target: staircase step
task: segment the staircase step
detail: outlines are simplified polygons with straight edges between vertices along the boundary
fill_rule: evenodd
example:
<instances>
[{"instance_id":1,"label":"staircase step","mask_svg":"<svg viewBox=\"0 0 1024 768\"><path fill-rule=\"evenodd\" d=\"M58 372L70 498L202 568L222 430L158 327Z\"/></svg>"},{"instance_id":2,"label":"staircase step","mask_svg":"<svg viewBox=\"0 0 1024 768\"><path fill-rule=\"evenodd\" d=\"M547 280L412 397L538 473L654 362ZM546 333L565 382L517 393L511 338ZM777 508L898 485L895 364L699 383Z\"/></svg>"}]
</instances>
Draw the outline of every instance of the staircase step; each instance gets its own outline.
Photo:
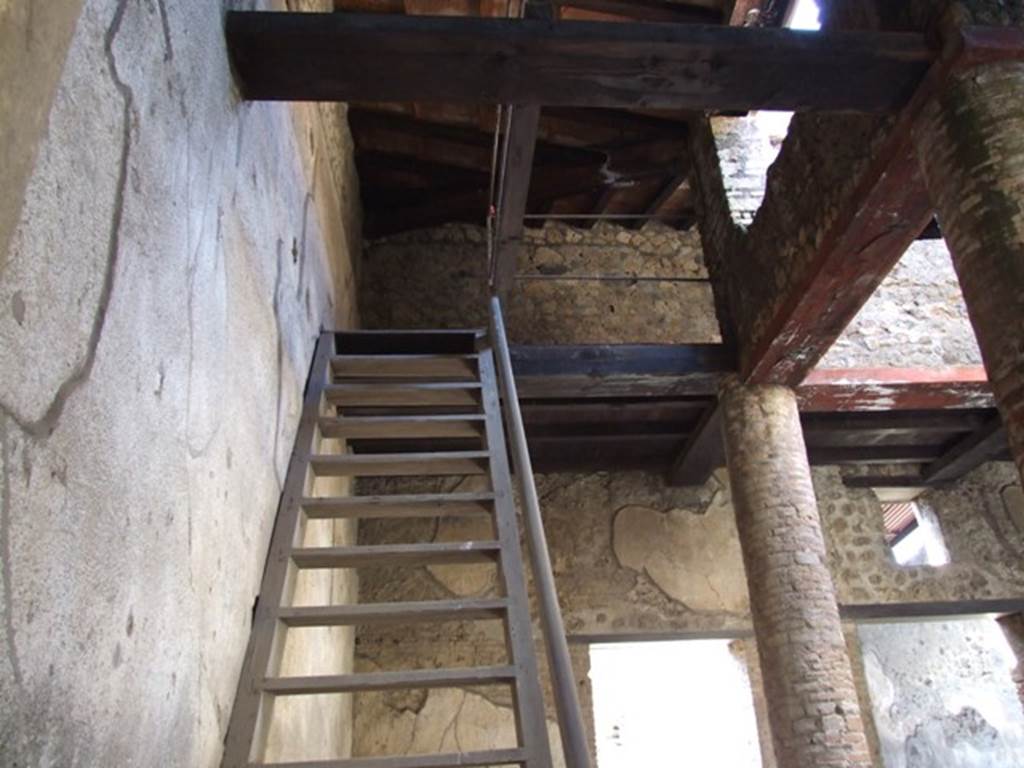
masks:
<instances>
[{"instance_id":1,"label":"staircase step","mask_svg":"<svg viewBox=\"0 0 1024 768\"><path fill-rule=\"evenodd\" d=\"M527 760L526 750L519 748L459 753L412 755L377 757L363 757L334 760L320 760L299 762L250 764L250 768L480 768L497 765L524 765Z\"/></svg>"},{"instance_id":2,"label":"staircase step","mask_svg":"<svg viewBox=\"0 0 1024 768\"><path fill-rule=\"evenodd\" d=\"M453 517L488 515L493 511L494 493L480 493L427 494L407 495L362 496L327 498L307 498L302 501L301 506L309 519L396 518Z\"/></svg>"},{"instance_id":3,"label":"staircase step","mask_svg":"<svg viewBox=\"0 0 1024 768\"><path fill-rule=\"evenodd\" d=\"M507 601L499 598L489 599L476 599L362 604L327 606L281 608L279 618L287 627L356 626L419 622L500 619L506 615Z\"/></svg>"},{"instance_id":4,"label":"staircase step","mask_svg":"<svg viewBox=\"0 0 1024 768\"><path fill-rule=\"evenodd\" d=\"M310 569L321 568L344 568L387 565L403 565L468 564L496 561L500 555L500 544L496 541L451 542L386 545L366 545L346 547L329 547L297 548L292 551L291 556L297 567Z\"/></svg>"},{"instance_id":5,"label":"staircase step","mask_svg":"<svg viewBox=\"0 0 1024 768\"><path fill-rule=\"evenodd\" d=\"M332 372L339 378L394 378L398 379L417 378L445 378L461 381L465 380L474 381L478 379L476 364L478 359L476 355L342 355L331 358Z\"/></svg>"},{"instance_id":6,"label":"staircase step","mask_svg":"<svg viewBox=\"0 0 1024 768\"><path fill-rule=\"evenodd\" d=\"M516 677L515 666L506 666L441 669L407 670L395 672L378 672L343 675L305 676L266 678L262 687L265 692L276 695L306 695L404 689L439 688L454 688L466 686L514 682Z\"/></svg>"},{"instance_id":7,"label":"staircase step","mask_svg":"<svg viewBox=\"0 0 1024 768\"><path fill-rule=\"evenodd\" d=\"M464 415L418 415L321 418L319 422L321 433L327 438L358 439L421 438L472 438L482 436L484 427L484 416L468 414Z\"/></svg>"},{"instance_id":8,"label":"staircase step","mask_svg":"<svg viewBox=\"0 0 1024 768\"><path fill-rule=\"evenodd\" d=\"M479 405L481 398L481 386L479 382L449 382L410 383L349 383L333 384L325 387L325 396L330 403L340 406L360 406L364 407L379 406L468 406Z\"/></svg>"},{"instance_id":9,"label":"staircase step","mask_svg":"<svg viewBox=\"0 0 1024 768\"><path fill-rule=\"evenodd\" d=\"M485 335L484 329L420 329L418 330L362 330L337 332L336 337L336 348L340 354L349 355L414 354L473 354Z\"/></svg>"},{"instance_id":10,"label":"staircase step","mask_svg":"<svg viewBox=\"0 0 1024 768\"><path fill-rule=\"evenodd\" d=\"M319 476L360 476L365 477L398 476L479 475L487 473L489 455L488 451L459 451L447 452L368 454L343 454L339 455L323 454L314 455L310 461L314 473Z\"/></svg>"}]
</instances>

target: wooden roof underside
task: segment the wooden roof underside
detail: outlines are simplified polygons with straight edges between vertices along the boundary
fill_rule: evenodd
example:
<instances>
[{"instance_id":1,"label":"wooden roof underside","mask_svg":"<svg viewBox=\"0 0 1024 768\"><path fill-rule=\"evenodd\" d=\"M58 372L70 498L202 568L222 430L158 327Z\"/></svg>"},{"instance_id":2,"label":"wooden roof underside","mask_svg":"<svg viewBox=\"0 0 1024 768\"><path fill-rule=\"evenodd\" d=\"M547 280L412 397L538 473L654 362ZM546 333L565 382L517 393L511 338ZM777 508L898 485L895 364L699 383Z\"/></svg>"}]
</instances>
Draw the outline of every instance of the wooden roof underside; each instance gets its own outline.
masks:
<instances>
[{"instance_id":1,"label":"wooden roof underside","mask_svg":"<svg viewBox=\"0 0 1024 768\"><path fill-rule=\"evenodd\" d=\"M687 144L689 112L681 110L642 110L554 107L543 108L527 204L527 226L539 226L550 217L584 229L603 219L636 229L652 218L678 229L688 229L696 221ZM357 102L350 104L349 116L365 214L365 233L372 238L454 222L484 225L491 196L491 164L497 113L495 107L465 104ZM551 5L556 19L613 22L641 21L698 24L778 24L787 4L776 0L688 0L556 0ZM336 11L439 16L516 16L520 12L518 0L336 0Z\"/></svg>"}]
</instances>

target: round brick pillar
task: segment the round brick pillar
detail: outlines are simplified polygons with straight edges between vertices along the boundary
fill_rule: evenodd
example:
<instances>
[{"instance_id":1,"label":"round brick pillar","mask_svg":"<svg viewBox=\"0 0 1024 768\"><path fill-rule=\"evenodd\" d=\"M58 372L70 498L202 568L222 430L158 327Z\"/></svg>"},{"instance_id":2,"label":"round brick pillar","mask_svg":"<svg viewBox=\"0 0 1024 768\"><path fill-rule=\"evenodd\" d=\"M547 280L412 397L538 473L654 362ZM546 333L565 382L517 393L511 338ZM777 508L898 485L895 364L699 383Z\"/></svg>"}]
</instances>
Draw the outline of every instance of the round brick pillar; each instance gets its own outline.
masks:
<instances>
[{"instance_id":1,"label":"round brick pillar","mask_svg":"<svg viewBox=\"0 0 1024 768\"><path fill-rule=\"evenodd\" d=\"M926 110L918 124L915 140L926 182L937 210L941 229L951 252L968 311L1000 412L1007 426L1011 448L1019 471L1024 477L1024 95L1024 63L990 64L956 76Z\"/></svg>"},{"instance_id":2,"label":"round brick pillar","mask_svg":"<svg viewBox=\"0 0 1024 768\"><path fill-rule=\"evenodd\" d=\"M827 566L826 553L794 392L790 388L774 386L746 386L732 380L722 391L723 427L733 503L748 582L754 630L761 663L774 746L779 765L788 768L847 768L871 766L852 670L842 630L833 582Z\"/></svg>"}]
</instances>

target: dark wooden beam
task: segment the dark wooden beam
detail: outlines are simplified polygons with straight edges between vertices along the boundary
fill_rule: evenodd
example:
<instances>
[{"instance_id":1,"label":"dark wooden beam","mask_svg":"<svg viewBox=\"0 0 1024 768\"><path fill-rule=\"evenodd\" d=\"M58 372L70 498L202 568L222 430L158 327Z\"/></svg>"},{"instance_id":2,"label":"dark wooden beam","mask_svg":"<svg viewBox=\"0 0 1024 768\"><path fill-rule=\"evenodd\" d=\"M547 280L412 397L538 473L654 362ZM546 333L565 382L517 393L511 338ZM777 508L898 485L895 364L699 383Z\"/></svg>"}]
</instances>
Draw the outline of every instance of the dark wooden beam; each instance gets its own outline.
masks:
<instances>
[{"instance_id":1,"label":"dark wooden beam","mask_svg":"<svg viewBox=\"0 0 1024 768\"><path fill-rule=\"evenodd\" d=\"M721 10L690 5L664 0L554 0L560 11L560 18L571 20L578 17L573 14L570 9L579 9L609 17L651 22L694 24L720 24L723 18Z\"/></svg>"},{"instance_id":2,"label":"dark wooden beam","mask_svg":"<svg viewBox=\"0 0 1024 768\"><path fill-rule=\"evenodd\" d=\"M725 464L724 447L721 432L721 409L717 402L706 410L696 428L689 436L683 448L675 460L669 473L669 484L677 486L701 486L709 480L714 470Z\"/></svg>"},{"instance_id":3,"label":"dark wooden beam","mask_svg":"<svg viewBox=\"0 0 1024 768\"><path fill-rule=\"evenodd\" d=\"M922 489L930 486L931 484L923 480L919 474L890 475L860 475L843 477L843 483L846 487L861 489Z\"/></svg>"},{"instance_id":4,"label":"dark wooden beam","mask_svg":"<svg viewBox=\"0 0 1024 768\"><path fill-rule=\"evenodd\" d=\"M665 203L675 194L678 189L686 180L688 176L688 172L680 172L669 177L648 201L644 208L643 213L652 218L656 218L658 213ZM637 229L643 225L644 221L640 219L639 223L626 226Z\"/></svg>"},{"instance_id":5,"label":"dark wooden beam","mask_svg":"<svg viewBox=\"0 0 1024 768\"><path fill-rule=\"evenodd\" d=\"M994 401L984 368L977 366L964 368L928 369L877 368L871 369L819 369L811 372L797 390L801 411L874 411L921 410L993 407Z\"/></svg>"},{"instance_id":6,"label":"dark wooden beam","mask_svg":"<svg viewBox=\"0 0 1024 768\"><path fill-rule=\"evenodd\" d=\"M732 26L744 26L756 24L760 13L763 0L732 0L729 12L729 24Z\"/></svg>"},{"instance_id":7,"label":"dark wooden beam","mask_svg":"<svg viewBox=\"0 0 1024 768\"><path fill-rule=\"evenodd\" d=\"M785 30L661 24L568 22L479 18L307 13L228 12L226 22L227 39L239 88L246 99L308 101L400 101L526 104L728 110L774 109L891 112L906 103L934 57L921 34L852 32L809 34Z\"/></svg>"},{"instance_id":8,"label":"dark wooden beam","mask_svg":"<svg viewBox=\"0 0 1024 768\"><path fill-rule=\"evenodd\" d=\"M995 412L987 410L952 409L941 411L918 410L841 412L805 412L800 416L805 435L845 433L860 434L879 434L896 437L904 435L925 433L934 434L965 433L972 432L987 423Z\"/></svg>"},{"instance_id":9,"label":"dark wooden beam","mask_svg":"<svg viewBox=\"0 0 1024 768\"><path fill-rule=\"evenodd\" d=\"M809 444L807 451L810 464L817 466L827 466L841 464L917 464L934 460L941 452L941 447L925 445L874 445L817 447Z\"/></svg>"},{"instance_id":10,"label":"dark wooden beam","mask_svg":"<svg viewBox=\"0 0 1024 768\"><path fill-rule=\"evenodd\" d=\"M363 108L349 108L348 123L358 151L408 157L423 161L457 167L490 175L493 149L493 133L474 127L452 124L414 117L407 114ZM540 142L534 152L538 164L577 167L601 166L608 158L603 150L553 144ZM650 138L629 143L632 147L658 143Z\"/></svg>"},{"instance_id":11,"label":"dark wooden beam","mask_svg":"<svg viewBox=\"0 0 1024 768\"><path fill-rule=\"evenodd\" d=\"M691 431L710 402L707 398L650 398L633 399L615 398L591 398L584 400L576 398L554 399L521 399L521 408L527 428L563 428L583 422L604 424L608 430L630 430L633 425L639 423L655 423L679 425L683 431Z\"/></svg>"},{"instance_id":12,"label":"dark wooden beam","mask_svg":"<svg viewBox=\"0 0 1024 768\"><path fill-rule=\"evenodd\" d=\"M1020 30L983 27L965 27L958 32L959 37L945 42L942 58L936 57L873 154L836 216L826 217L832 223L813 240L818 244L781 292L785 297L759 337L741 350L741 374L746 381L796 386L812 370L914 240L924 232L933 218L934 210L922 176L913 138L916 125L926 107L941 93L951 74L983 62L1019 60L1024 56L1024 35Z\"/></svg>"},{"instance_id":13,"label":"dark wooden beam","mask_svg":"<svg viewBox=\"0 0 1024 768\"><path fill-rule=\"evenodd\" d=\"M929 482L944 482L958 479L984 463L1007 450L1007 434L1001 418L996 414L988 423L959 441L940 457L923 468L921 472L923 479Z\"/></svg>"},{"instance_id":14,"label":"dark wooden beam","mask_svg":"<svg viewBox=\"0 0 1024 768\"><path fill-rule=\"evenodd\" d=\"M843 619L860 623L939 620L946 620L959 617L1009 614L1024 611L1024 598L1008 598L1004 599L976 599L936 602L919 602L840 605L840 614Z\"/></svg>"},{"instance_id":15,"label":"dark wooden beam","mask_svg":"<svg viewBox=\"0 0 1024 768\"><path fill-rule=\"evenodd\" d=\"M775 383L794 386L800 383L828 351L906 251L933 218L933 209L911 138L911 130L921 105L916 103L899 120L851 194L819 242L803 271L785 288L787 297L750 353L744 355L743 378L753 383Z\"/></svg>"},{"instance_id":16,"label":"dark wooden beam","mask_svg":"<svg viewBox=\"0 0 1024 768\"><path fill-rule=\"evenodd\" d=\"M511 357L520 395L524 399L556 398L645 397L707 397L715 394L722 377L736 369L732 351L723 345L708 344L704 345L592 345L512 346Z\"/></svg>"}]
</instances>

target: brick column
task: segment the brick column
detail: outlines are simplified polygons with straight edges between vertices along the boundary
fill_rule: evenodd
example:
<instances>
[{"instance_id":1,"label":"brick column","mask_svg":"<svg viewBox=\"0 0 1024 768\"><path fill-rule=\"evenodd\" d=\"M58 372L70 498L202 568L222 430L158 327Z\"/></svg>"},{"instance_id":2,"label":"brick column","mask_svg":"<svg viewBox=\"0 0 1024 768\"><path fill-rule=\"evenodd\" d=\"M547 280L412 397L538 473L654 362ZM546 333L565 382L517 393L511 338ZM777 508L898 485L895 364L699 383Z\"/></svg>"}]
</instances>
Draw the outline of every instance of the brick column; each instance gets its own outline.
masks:
<instances>
[{"instance_id":1,"label":"brick column","mask_svg":"<svg viewBox=\"0 0 1024 768\"><path fill-rule=\"evenodd\" d=\"M938 98L925 111L914 135L924 175L952 256L967 308L1000 411L1007 425L1012 452L1020 472L1024 475L1024 63L990 64L953 77Z\"/></svg>"},{"instance_id":2,"label":"brick column","mask_svg":"<svg viewBox=\"0 0 1024 768\"><path fill-rule=\"evenodd\" d=\"M756 640L760 656L775 751L780 766L788 768L859 768L871 765L853 677L839 615L794 394L791 389L775 386L744 386L733 380L722 389L723 426L734 509L747 575Z\"/></svg>"}]
</instances>

